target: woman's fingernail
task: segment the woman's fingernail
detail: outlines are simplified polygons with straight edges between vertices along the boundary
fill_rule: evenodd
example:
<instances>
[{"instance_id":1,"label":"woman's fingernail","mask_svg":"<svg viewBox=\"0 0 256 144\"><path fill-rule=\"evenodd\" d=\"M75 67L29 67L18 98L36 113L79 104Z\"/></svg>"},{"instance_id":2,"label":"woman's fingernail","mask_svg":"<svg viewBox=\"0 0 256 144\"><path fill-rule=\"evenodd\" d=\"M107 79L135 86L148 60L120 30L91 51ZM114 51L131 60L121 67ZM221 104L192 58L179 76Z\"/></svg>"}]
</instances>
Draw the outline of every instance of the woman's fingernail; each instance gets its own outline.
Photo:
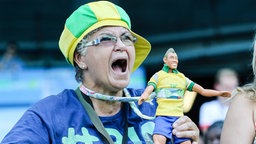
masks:
<instances>
[{"instance_id":1,"label":"woman's fingernail","mask_svg":"<svg viewBox=\"0 0 256 144\"><path fill-rule=\"evenodd\" d=\"M176 134L177 131L175 129L172 131L174 135L175 134Z\"/></svg>"}]
</instances>

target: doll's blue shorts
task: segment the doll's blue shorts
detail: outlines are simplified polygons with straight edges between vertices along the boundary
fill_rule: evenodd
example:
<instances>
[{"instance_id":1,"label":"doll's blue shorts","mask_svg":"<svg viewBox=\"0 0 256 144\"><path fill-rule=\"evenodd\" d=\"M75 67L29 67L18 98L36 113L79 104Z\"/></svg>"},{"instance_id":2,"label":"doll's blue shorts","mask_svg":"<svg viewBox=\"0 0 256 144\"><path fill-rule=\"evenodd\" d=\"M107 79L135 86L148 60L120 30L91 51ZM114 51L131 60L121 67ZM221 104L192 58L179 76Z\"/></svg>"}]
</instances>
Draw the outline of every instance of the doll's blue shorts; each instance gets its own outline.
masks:
<instances>
[{"instance_id":1,"label":"doll's blue shorts","mask_svg":"<svg viewBox=\"0 0 256 144\"><path fill-rule=\"evenodd\" d=\"M167 143L170 143L172 140L174 144L180 144L180 143L188 140L192 140L188 138L179 138L172 134L173 126L172 128L172 124L180 117L170 116L157 116L155 120L155 126L153 134L157 134L165 136L167 139Z\"/></svg>"}]
</instances>

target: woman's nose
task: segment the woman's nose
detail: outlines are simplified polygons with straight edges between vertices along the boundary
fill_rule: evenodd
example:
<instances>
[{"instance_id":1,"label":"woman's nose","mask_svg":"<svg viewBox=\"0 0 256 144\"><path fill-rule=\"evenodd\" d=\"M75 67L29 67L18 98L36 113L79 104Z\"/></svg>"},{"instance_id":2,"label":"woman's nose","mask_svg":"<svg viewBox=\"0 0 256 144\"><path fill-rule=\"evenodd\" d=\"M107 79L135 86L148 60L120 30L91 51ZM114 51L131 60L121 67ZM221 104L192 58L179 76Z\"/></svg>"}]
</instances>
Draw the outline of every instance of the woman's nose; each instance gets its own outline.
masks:
<instances>
[{"instance_id":1,"label":"woman's nose","mask_svg":"<svg viewBox=\"0 0 256 144\"><path fill-rule=\"evenodd\" d=\"M116 43L115 46L115 51L124 51L126 48L125 44L122 42L120 38L118 38Z\"/></svg>"}]
</instances>

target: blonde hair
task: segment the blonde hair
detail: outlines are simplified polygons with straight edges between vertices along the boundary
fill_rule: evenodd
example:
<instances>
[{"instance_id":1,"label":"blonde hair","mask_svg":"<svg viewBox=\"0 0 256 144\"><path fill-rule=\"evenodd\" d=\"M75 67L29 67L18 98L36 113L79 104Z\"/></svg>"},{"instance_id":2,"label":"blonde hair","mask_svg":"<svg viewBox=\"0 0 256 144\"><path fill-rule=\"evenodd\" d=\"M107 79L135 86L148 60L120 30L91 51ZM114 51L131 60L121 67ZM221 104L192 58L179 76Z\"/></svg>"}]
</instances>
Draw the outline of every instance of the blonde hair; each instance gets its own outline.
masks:
<instances>
[{"instance_id":1,"label":"blonde hair","mask_svg":"<svg viewBox=\"0 0 256 144\"><path fill-rule=\"evenodd\" d=\"M235 96L239 93L243 93L246 96L252 100L256 101L256 35L254 36L253 47L253 53L252 64L252 68L254 76L254 78L253 82L247 84L241 87L239 87L234 91L233 91L232 95Z\"/></svg>"}]
</instances>

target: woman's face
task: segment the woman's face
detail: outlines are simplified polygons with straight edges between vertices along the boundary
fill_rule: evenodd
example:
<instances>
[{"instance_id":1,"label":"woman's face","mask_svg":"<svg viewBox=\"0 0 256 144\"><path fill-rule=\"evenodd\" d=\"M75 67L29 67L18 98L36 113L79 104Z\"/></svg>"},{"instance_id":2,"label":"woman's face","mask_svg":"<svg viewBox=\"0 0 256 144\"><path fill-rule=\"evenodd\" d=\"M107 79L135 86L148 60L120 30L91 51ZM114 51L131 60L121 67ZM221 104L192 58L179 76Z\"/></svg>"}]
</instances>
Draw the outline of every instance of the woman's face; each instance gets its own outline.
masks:
<instances>
[{"instance_id":1,"label":"woman's face","mask_svg":"<svg viewBox=\"0 0 256 144\"><path fill-rule=\"evenodd\" d=\"M98 38L102 42L97 45L93 46L88 46L87 53L82 60L86 64L87 68L84 72L84 78L85 78L84 82L87 87L95 91L104 93L105 92L115 92L121 90L126 87L129 83L130 79L130 74L131 74L135 59L135 48L133 42L130 41L130 38L133 38L130 32L126 28L120 27L104 27L95 33L89 38L89 42L94 40Z\"/></svg>"}]
</instances>

